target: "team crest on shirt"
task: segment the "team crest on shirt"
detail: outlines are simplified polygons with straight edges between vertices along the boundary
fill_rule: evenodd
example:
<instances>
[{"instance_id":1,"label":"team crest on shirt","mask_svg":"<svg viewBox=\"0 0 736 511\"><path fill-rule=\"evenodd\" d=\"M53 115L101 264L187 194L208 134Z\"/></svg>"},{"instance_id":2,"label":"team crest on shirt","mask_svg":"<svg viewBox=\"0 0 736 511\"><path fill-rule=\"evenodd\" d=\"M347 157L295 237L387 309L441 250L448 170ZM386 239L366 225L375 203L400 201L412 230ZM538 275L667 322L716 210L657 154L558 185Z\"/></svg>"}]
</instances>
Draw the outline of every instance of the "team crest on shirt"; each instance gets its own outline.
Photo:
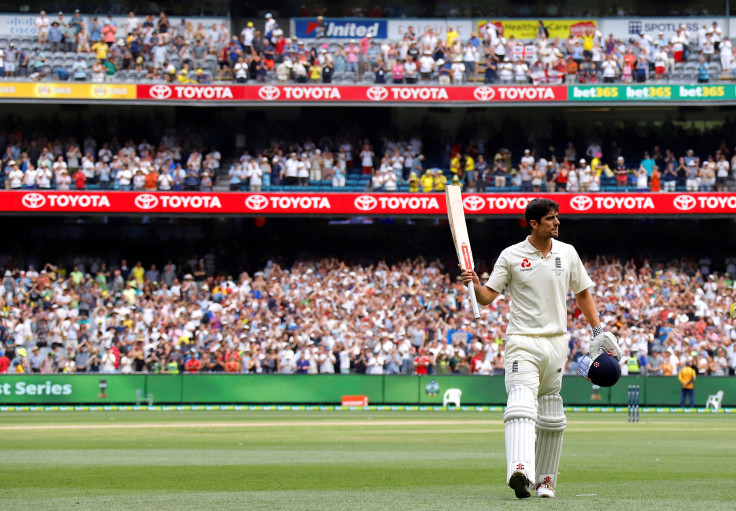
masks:
<instances>
[{"instance_id":1,"label":"team crest on shirt","mask_svg":"<svg viewBox=\"0 0 736 511\"><path fill-rule=\"evenodd\" d=\"M559 256L555 257L554 268L553 272L554 272L556 276L560 276L564 274L564 269L562 269L562 264L561 259Z\"/></svg>"},{"instance_id":2,"label":"team crest on shirt","mask_svg":"<svg viewBox=\"0 0 736 511\"><path fill-rule=\"evenodd\" d=\"M531 271L531 263L529 260L525 258L521 263L521 270L519 270L523 272L527 271Z\"/></svg>"}]
</instances>

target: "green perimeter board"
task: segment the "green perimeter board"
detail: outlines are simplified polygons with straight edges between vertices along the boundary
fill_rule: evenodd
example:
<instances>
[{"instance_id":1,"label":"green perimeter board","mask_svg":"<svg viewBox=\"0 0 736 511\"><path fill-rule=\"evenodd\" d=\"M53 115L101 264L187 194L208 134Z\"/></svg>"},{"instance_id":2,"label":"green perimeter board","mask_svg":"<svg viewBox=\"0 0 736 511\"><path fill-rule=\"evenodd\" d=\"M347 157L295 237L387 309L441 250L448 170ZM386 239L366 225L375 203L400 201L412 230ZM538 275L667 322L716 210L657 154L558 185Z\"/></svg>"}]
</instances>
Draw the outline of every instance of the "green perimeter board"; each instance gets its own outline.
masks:
<instances>
[{"instance_id":1,"label":"green perimeter board","mask_svg":"<svg viewBox=\"0 0 736 511\"><path fill-rule=\"evenodd\" d=\"M430 376L421 376L419 384L419 404L442 405L445 392L451 388L457 388L462 391L461 404L506 404L506 396L503 376L467 376L445 375L434 375Z\"/></svg>"},{"instance_id":2,"label":"green perimeter board","mask_svg":"<svg viewBox=\"0 0 736 511\"><path fill-rule=\"evenodd\" d=\"M0 375L0 404L136 404L138 391L145 397L152 394L154 404L224 403L251 404L340 404L343 395L367 395L370 404L423 405L441 405L445 391L450 388L459 388L462 392L461 405L504 405L506 401L504 378L500 376L468 376L446 375L420 376L390 375L234 375L222 374L168 375L164 374L124 375L95 374L77 375L54 374L50 375L27 374L23 375ZM627 406L629 385L640 385L640 406L680 406L681 388L676 377L653 377L624 376L614 387L594 390L590 382L579 377L567 376L563 378L562 393L565 404L583 406ZM736 406L736 377L699 377L695 383L695 406L704 406L709 395L724 390L723 406ZM107 383L104 394L99 390L102 379Z\"/></svg>"},{"instance_id":3,"label":"green perimeter board","mask_svg":"<svg viewBox=\"0 0 736 511\"><path fill-rule=\"evenodd\" d=\"M681 383L674 377L653 376L647 377L623 377L621 383L612 388L612 400L621 403L627 403L627 386L631 384L639 384L642 394L640 398L642 405L649 403L664 406L679 406L681 399ZM724 391L722 406L736 406L736 377L697 377L694 386L695 406L705 406L708 396L716 393L720 390Z\"/></svg>"},{"instance_id":4,"label":"green perimeter board","mask_svg":"<svg viewBox=\"0 0 736 511\"><path fill-rule=\"evenodd\" d=\"M385 377L385 390L384 399L386 404L406 405L405 404L415 405L419 403L420 389L421 378L408 375L393 375ZM369 401L370 404L377 404L372 402Z\"/></svg>"},{"instance_id":5,"label":"green perimeter board","mask_svg":"<svg viewBox=\"0 0 736 511\"><path fill-rule=\"evenodd\" d=\"M183 402L183 378L181 375L167 374L151 374L146 376L146 391L147 395L151 396L154 404L163 403L174 403L178 404Z\"/></svg>"},{"instance_id":6,"label":"green perimeter board","mask_svg":"<svg viewBox=\"0 0 736 511\"><path fill-rule=\"evenodd\" d=\"M192 403L340 403L343 395L367 395L370 403L383 403L384 376L352 375L226 375L194 374L183 376L183 402Z\"/></svg>"},{"instance_id":7,"label":"green perimeter board","mask_svg":"<svg viewBox=\"0 0 736 511\"><path fill-rule=\"evenodd\" d=\"M6 404L67 403L92 403L96 404L117 403L135 403L138 390L145 393L146 375L116 375L97 373L81 375L55 374L30 374L6 376L0 376L0 403Z\"/></svg>"}]
</instances>

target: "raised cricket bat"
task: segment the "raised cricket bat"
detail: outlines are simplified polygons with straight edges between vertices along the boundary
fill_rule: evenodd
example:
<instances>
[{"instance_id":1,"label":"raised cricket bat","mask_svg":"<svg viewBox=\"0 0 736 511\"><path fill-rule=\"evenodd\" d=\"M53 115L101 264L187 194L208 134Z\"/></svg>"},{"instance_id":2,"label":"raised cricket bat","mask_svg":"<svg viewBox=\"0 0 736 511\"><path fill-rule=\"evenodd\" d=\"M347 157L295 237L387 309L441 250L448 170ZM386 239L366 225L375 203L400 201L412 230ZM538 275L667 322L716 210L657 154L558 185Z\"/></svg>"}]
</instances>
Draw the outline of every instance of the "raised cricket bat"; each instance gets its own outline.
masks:
<instances>
[{"instance_id":1,"label":"raised cricket bat","mask_svg":"<svg viewBox=\"0 0 736 511\"><path fill-rule=\"evenodd\" d=\"M474 269L474 264L464 212L460 186L448 185L446 188L446 196L447 212L450 226L460 266L462 270ZM480 317L479 309L472 281L468 286L468 289L475 319Z\"/></svg>"}]
</instances>

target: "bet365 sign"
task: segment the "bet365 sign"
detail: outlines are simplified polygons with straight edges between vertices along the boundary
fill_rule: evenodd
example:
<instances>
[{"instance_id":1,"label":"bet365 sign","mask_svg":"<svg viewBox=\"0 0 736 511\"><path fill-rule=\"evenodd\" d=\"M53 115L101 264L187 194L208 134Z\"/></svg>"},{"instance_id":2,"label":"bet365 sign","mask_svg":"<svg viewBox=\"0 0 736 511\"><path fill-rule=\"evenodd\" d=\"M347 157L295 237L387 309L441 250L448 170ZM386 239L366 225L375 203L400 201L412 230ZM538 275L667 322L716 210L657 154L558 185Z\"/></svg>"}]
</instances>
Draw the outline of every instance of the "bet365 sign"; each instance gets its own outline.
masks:
<instances>
[{"instance_id":1,"label":"bet365 sign","mask_svg":"<svg viewBox=\"0 0 736 511\"><path fill-rule=\"evenodd\" d=\"M579 85L571 86L568 92L568 101L595 101L599 102L612 101L675 101L684 100L707 101L730 100L736 99L736 86L731 84L723 84L711 85L707 84L691 85L667 85L654 84L650 85Z\"/></svg>"}]
</instances>

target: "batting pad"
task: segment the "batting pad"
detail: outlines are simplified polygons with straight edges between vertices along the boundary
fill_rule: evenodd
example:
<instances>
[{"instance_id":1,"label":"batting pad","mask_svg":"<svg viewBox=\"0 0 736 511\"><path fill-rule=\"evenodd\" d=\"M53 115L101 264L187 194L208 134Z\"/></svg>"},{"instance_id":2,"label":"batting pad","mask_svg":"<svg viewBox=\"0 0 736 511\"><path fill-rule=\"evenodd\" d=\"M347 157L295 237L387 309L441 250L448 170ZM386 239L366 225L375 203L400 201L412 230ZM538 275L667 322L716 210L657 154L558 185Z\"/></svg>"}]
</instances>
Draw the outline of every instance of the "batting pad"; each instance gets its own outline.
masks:
<instances>
[{"instance_id":1,"label":"batting pad","mask_svg":"<svg viewBox=\"0 0 736 511\"><path fill-rule=\"evenodd\" d=\"M555 487L558 469L560 461L563 441L563 433L566 426L566 418L564 414L562 397L558 394L539 397L538 412L536 424L537 437L536 454L536 464L538 472L536 479L537 484L543 483L549 477L548 483Z\"/></svg>"},{"instance_id":2,"label":"batting pad","mask_svg":"<svg viewBox=\"0 0 736 511\"><path fill-rule=\"evenodd\" d=\"M516 386L509 391L507 405L504 415L507 468L507 482L514 471L523 471L530 481L535 481L535 420L537 416L537 400L534 392L524 386Z\"/></svg>"}]
</instances>

